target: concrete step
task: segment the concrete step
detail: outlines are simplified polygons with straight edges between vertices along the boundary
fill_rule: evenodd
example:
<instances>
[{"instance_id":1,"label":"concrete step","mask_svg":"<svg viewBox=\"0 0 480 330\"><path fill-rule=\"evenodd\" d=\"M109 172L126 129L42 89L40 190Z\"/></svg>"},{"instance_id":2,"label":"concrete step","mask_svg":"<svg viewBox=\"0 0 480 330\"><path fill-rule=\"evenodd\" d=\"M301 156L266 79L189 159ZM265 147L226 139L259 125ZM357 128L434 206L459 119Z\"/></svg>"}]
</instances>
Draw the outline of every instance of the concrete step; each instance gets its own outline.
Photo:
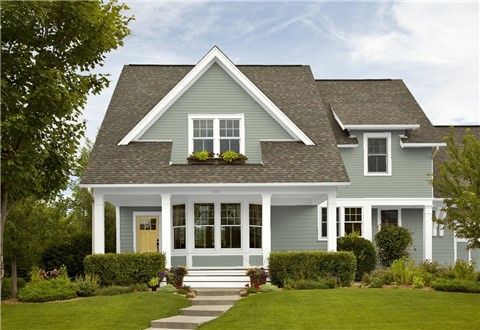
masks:
<instances>
[{"instance_id":1,"label":"concrete step","mask_svg":"<svg viewBox=\"0 0 480 330\"><path fill-rule=\"evenodd\" d=\"M228 296L239 295L240 293L241 288L202 288L196 290L198 296Z\"/></svg>"},{"instance_id":2,"label":"concrete step","mask_svg":"<svg viewBox=\"0 0 480 330\"><path fill-rule=\"evenodd\" d=\"M234 295L230 296L199 296L192 300L192 305L230 305L235 303L240 297L237 295Z\"/></svg>"},{"instance_id":3,"label":"concrete step","mask_svg":"<svg viewBox=\"0 0 480 330\"><path fill-rule=\"evenodd\" d=\"M196 316L179 315L175 316L151 321L151 327L156 329L160 328L175 329L195 329L202 324L211 321L217 317L205 316Z\"/></svg>"},{"instance_id":4,"label":"concrete step","mask_svg":"<svg viewBox=\"0 0 480 330\"><path fill-rule=\"evenodd\" d=\"M245 276L246 274L246 270L244 269L189 269L188 271L188 275L186 276L193 275L206 276L214 274L216 275L223 276Z\"/></svg>"},{"instance_id":5,"label":"concrete step","mask_svg":"<svg viewBox=\"0 0 480 330\"><path fill-rule=\"evenodd\" d=\"M225 312L234 305L197 305L195 306L191 306L180 310L181 315L202 316L219 316Z\"/></svg>"},{"instance_id":6,"label":"concrete step","mask_svg":"<svg viewBox=\"0 0 480 330\"><path fill-rule=\"evenodd\" d=\"M200 276L193 275L189 275L185 276L184 281L210 281L229 282L240 282L249 281L249 277L247 276L239 276L223 275L219 275L214 274L210 275L198 275Z\"/></svg>"},{"instance_id":7,"label":"concrete step","mask_svg":"<svg viewBox=\"0 0 480 330\"><path fill-rule=\"evenodd\" d=\"M202 282L196 281L184 281L184 284L191 287L195 289L200 288L210 288L214 287L219 288L233 288L240 289L245 287L245 285L249 284L249 281L239 282L220 282L213 280L211 281L206 281Z\"/></svg>"}]
</instances>

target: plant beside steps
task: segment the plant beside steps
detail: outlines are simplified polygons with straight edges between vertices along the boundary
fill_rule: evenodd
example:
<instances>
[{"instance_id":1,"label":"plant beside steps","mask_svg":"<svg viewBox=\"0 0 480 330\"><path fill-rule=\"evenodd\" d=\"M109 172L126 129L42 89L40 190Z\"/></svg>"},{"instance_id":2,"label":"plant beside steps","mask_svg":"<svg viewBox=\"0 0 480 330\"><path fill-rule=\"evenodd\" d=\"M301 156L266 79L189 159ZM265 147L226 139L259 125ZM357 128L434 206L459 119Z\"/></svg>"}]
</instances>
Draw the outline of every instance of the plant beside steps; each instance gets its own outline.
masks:
<instances>
[{"instance_id":1,"label":"plant beside steps","mask_svg":"<svg viewBox=\"0 0 480 330\"><path fill-rule=\"evenodd\" d=\"M195 329L199 326L214 319L222 314L232 307L239 298L240 289L210 288L208 289L197 289L197 297L192 299L192 306L180 310L180 315L170 317L151 321L151 329Z\"/></svg>"}]
</instances>

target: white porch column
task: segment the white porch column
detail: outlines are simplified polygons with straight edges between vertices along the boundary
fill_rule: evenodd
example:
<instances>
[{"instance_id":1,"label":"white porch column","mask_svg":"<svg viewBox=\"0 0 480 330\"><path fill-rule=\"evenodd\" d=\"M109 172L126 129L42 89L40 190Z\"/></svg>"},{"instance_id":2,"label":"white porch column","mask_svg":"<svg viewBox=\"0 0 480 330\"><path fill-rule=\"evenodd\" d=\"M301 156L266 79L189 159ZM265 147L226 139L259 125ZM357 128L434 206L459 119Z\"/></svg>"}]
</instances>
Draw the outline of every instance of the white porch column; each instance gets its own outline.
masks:
<instances>
[{"instance_id":1,"label":"white porch column","mask_svg":"<svg viewBox=\"0 0 480 330\"><path fill-rule=\"evenodd\" d=\"M372 229L372 205L368 204L365 204L363 208L363 237L371 241L373 240L372 234L373 230Z\"/></svg>"},{"instance_id":2,"label":"white porch column","mask_svg":"<svg viewBox=\"0 0 480 330\"><path fill-rule=\"evenodd\" d=\"M104 195L100 193L94 191L93 194L94 201L93 205L92 218L92 254L101 254L105 253L105 236L104 203Z\"/></svg>"},{"instance_id":3,"label":"white porch column","mask_svg":"<svg viewBox=\"0 0 480 330\"><path fill-rule=\"evenodd\" d=\"M165 193L161 195L162 204L161 217L162 217L161 222L161 251L165 254L166 262L165 267L169 268L171 264L171 235L172 237L171 228L171 194Z\"/></svg>"},{"instance_id":4,"label":"white porch column","mask_svg":"<svg viewBox=\"0 0 480 330\"><path fill-rule=\"evenodd\" d=\"M268 266L268 259L271 252L271 194L262 194L262 240L263 260L263 264L266 269Z\"/></svg>"},{"instance_id":5,"label":"white porch column","mask_svg":"<svg viewBox=\"0 0 480 330\"><path fill-rule=\"evenodd\" d=\"M432 228L433 224L432 217L432 206L430 205L425 205L423 211L423 252L424 260L432 260L433 253L432 242Z\"/></svg>"},{"instance_id":6,"label":"white porch column","mask_svg":"<svg viewBox=\"0 0 480 330\"><path fill-rule=\"evenodd\" d=\"M120 207L118 206L116 206L115 220L116 242L116 253L120 253L121 252L121 248L120 231Z\"/></svg>"},{"instance_id":7,"label":"white porch column","mask_svg":"<svg viewBox=\"0 0 480 330\"><path fill-rule=\"evenodd\" d=\"M336 194L328 194L327 197L327 251L337 251L337 236L336 213Z\"/></svg>"}]
</instances>

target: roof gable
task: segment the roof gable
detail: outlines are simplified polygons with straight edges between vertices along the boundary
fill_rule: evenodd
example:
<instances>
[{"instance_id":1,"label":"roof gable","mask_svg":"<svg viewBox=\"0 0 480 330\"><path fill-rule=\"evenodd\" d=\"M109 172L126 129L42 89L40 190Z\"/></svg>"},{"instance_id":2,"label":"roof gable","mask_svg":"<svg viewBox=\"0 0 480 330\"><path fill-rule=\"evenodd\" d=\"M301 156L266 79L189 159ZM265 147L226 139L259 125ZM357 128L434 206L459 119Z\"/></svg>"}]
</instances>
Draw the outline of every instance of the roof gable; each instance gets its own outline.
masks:
<instances>
[{"instance_id":1,"label":"roof gable","mask_svg":"<svg viewBox=\"0 0 480 330\"><path fill-rule=\"evenodd\" d=\"M132 141L136 141L140 137L161 117L170 106L194 84L215 62L222 68L264 109L295 139L301 141L307 145L314 145L313 141L301 130L254 84L216 47L213 47L187 75L171 90L161 101L157 103L149 113L138 122L138 124L117 144L122 145L127 145Z\"/></svg>"}]
</instances>

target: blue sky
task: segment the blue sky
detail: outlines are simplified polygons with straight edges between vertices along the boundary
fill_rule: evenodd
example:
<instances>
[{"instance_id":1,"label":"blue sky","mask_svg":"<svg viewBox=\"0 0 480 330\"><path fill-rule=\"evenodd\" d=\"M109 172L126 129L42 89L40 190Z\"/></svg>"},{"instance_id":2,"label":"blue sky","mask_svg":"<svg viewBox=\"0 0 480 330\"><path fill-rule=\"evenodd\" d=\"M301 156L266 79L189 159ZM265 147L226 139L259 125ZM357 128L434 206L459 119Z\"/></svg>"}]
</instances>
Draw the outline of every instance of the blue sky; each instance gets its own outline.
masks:
<instances>
[{"instance_id":1,"label":"blue sky","mask_svg":"<svg viewBox=\"0 0 480 330\"><path fill-rule=\"evenodd\" d=\"M104 67L97 70L111 74L112 85L99 95L89 97L85 113L88 137L93 140L99 128L123 65L134 63L167 64L195 64L213 45L217 45L237 64L309 64L316 78L399 78L404 80L430 119L435 124L480 124L479 79L479 3L430 3L407 2L395 3L376 2L362 3L257 3L253 2L213 3L205 2L197 3L128 2L137 20L131 23L132 35L126 38L124 47L109 54Z\"/></svg>"}]
</instances>

